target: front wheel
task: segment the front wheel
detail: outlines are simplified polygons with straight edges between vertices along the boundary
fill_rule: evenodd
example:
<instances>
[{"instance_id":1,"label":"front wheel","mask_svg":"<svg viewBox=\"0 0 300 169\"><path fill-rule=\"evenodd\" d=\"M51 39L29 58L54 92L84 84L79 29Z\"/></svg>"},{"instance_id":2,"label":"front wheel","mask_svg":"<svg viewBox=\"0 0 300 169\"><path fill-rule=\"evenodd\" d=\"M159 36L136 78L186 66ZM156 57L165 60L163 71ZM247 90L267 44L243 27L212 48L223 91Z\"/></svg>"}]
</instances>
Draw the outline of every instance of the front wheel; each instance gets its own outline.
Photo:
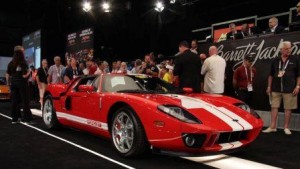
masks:
<instances>
[{"instance_id":1,"label":"front wheel","mask_svg":"<svg viewBox=\"0 0 300 169\"><path fill-rule=\"evenodd\" d=\"M119 109L114 115L112 119L111 128L110 126L111 132L112 142L114 147L118 152L121 156L128 157L133 157L144 153L147 148L148 148L147 143L146 136L142 125L140 121L136 116L134 112L129 108L128 107L124 107L124 108Z\"/></svg>"},{"instance_id":2,"label":"front wheel","mask_svg":"<svg viewBox=\"0 0 300 169\"><path fill-rule=\"evenodd\" d=\"M44 123L48 129L58 129L60 126L59 122L58 122L54 106L53 105L52 98L49 94L45 99L42 111L42 118Z\"/></svg>"}]
</instances>

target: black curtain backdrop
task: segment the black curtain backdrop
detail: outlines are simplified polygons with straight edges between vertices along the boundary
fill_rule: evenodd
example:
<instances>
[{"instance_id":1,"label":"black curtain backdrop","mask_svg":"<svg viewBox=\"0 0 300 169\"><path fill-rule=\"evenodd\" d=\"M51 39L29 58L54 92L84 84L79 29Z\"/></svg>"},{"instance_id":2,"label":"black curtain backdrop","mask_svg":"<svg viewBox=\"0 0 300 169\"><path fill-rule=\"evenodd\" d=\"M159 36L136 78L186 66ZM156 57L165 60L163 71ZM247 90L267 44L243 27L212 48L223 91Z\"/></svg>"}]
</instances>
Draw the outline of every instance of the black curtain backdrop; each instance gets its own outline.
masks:
<instances>
[{"instance_id":1,"label":"black curtain backdrop","mask_svg":"<svg viewBox=\"0 0 300 169\"><path fill-rule=\"evenodd\" d=\"M280 56L280 43L284 41L291 41L293 45L292 50L292 54L295 55L300 56L300 32L293 32L277 35L267 36L263 36L256 38L237 40L230 40L212 44L205 44L199 45L199 49L207 54L208 54L208 50L211 45L217 46L219 51L219 55L225 59L227 64L226 68L225 91L225 95L234 96L234 90L232 84L233 72L237 67L241 65L243 61L243 57L247 54L254 53L255 58L254 65L257 71L254 84L254 97L255 101L254 108L257 110L263 110L268 111L270 110L269 99L265 92L267 87L267 80L270 69L270 63L273 58ZM299 98L298 101L298 110L295 110L295 112L300 113L300 109Z\"/></svg>"}]
</instances>

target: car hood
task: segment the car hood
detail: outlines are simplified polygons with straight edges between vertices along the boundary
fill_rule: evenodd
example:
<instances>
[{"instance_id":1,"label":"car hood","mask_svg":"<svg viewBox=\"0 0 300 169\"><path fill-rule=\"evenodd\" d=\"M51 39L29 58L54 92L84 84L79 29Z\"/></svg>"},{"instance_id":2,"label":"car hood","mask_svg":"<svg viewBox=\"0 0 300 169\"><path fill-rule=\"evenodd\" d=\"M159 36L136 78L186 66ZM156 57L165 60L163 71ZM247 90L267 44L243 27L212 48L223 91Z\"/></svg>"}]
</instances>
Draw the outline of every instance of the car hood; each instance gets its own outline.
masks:
<instances>
[{"instance_id":1,"label":"car hood","mask_svg":"<svg viewBox=\"0 0 300 169\"><path fill-rule=\"evenodd\" d=\"M248 130L253 129L253 126L258 125L262 123L248 112L234 105L234 103L242 103L241 101L225 96L220 95L200 94L179 95L177 94L148 94L142 95L132 94L136 96L134 97L139 97L155 104L156 102L156 106L161 105L175 105L181 107L185 109L196 117L201 121L203 125L210 127L210 130L238 131L244 130Z\"/></svg>"}]
</instances>

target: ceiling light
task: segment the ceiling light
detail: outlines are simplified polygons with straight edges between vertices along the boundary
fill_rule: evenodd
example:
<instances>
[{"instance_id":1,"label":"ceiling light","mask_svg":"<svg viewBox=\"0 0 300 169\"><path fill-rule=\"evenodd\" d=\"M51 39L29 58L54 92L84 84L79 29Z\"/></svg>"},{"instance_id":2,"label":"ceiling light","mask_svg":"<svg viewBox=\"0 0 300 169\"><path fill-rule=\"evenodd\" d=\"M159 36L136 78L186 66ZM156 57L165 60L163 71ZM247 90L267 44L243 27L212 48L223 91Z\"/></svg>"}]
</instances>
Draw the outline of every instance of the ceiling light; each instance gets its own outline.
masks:
<instances>
[{"instance_id":1,"label":"ceiling light","mask_svg":"<svg viewBox=\"0 0 300 169\"><path fill-rule=\"evenodd\" d=\"M85 12L89 12L92 8L91 4L89 3L91 2L86 2L83 4L83 8L82 8Z\"/></svg>"},{"instance_id":2,"label":"ceiling light","mask_svg":"<svg viewBox=\"0 0 300 169\"><path fill-rule=\"evenodd\" d=\"M175 0L170 0L170 3L173 4L177 1Z\"/></svg>"},{"instance_id":3,"label":"ceiling light","mask_svg":"<svg viewBox=\"0 0 300 169\"><path fill-rule=\"evenodd\" d=\"M156 5L155 10L159 12L162 12L164 10L164 6L162 2L157 2Z\"/></svg>"},{"instance_id":4,"label":"ceiling light","mask_svg":"<svg viewBox=\"0 0 300 169\"><path fill-rule=\"evenodd\" d=\"M105 13L106 12L111 12L110 8L110 4L106 2L105 1L102 5L102 7Z\"/></svg>"}]
</instances>

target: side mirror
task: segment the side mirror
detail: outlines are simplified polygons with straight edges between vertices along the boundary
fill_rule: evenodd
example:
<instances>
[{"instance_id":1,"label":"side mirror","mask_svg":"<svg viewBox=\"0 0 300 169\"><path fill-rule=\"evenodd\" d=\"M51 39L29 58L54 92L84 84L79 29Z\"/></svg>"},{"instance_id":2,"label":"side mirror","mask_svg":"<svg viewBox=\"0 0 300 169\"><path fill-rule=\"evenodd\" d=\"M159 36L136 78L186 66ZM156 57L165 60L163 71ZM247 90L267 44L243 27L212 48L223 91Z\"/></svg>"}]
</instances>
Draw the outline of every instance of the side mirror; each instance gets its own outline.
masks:
<instances>
[{"instance_id":1,"label":"side mirror","mask_svg":"<svg viewBox=\"0 0 300 169\"><path fill-rule=\"evenodd\" d=\"M193 89L191 88L183 88L183 90L184 92L189 94L192 93L193 93Z\"/></svg>"},{"instance_id":2,"label":"side mirror","mask_svg":"<svg viewBox=\"0 0 300 169\"><path fill-rule=\"evenodd\" d=\"M81 92L90 92L94 91L94 90L93 86L87 85L81 85L78 87L78 91Z\"/></svg>"}]
</instances>

